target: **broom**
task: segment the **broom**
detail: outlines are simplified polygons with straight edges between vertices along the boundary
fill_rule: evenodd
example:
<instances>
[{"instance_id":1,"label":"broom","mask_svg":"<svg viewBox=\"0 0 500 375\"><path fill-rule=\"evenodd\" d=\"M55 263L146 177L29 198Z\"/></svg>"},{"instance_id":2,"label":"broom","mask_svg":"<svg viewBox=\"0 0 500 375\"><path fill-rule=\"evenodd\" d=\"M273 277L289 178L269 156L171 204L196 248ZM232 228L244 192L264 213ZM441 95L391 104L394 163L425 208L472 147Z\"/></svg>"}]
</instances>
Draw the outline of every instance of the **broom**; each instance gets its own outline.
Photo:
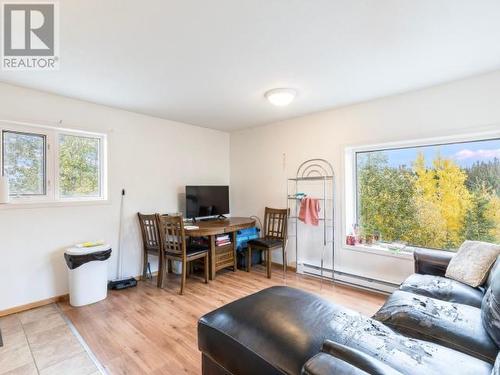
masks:
<instances>
[{"instance_id":1,"label":"broom","mask_svg":"<svg viewBox=\"0 0 500 375\"><path fill-rule=\"evenodd\" d=\"M125 189L122 189L121 195L120 210L118 242L118 260L117 275L117 279L108 282L108 289L119 290L137 286L137 280L133 277L123 278L123 261L121 241L122 239L122 232L123 212Z\"/></svg>"}]
</instances>

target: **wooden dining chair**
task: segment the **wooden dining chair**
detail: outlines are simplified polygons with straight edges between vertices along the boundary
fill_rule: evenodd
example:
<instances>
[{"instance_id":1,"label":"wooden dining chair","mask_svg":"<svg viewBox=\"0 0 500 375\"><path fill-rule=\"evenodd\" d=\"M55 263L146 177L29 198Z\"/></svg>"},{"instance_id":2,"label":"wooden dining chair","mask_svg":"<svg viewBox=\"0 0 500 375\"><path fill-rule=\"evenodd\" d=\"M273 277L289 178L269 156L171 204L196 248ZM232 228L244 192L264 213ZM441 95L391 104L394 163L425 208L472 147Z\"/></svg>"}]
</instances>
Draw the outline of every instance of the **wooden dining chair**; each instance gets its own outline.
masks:
<instances>
[{"instance_id":1,"label":"wooden dining chair","mask_svg":"<svg viewBox=\"0 0 500 375\"><path fill-rule=\"evenodd\" d=\"M186 245L186 239L182 215L172 216L162 215L156 214L156 218L159 228L160 238L162 270L166 273L170 267L166 267L166 263L175 260L181 262L182 270L180 294L183 295L188 270L187 265L192 261L203 258L204 260L204 273L205 283L208 283L209 259L208 246L193 244ZM159 287L163 287L163 283L166 277L166 274L162 276L162 283Z\"/></svg>"},{"instance_id":2,"label":"wooden dining chair","mask_svg":"<svg viewBox=\"0 0 500 375\"><path fill-rule=\"evenodd\" d=\"M273 250L282 249L283 261L283 272L286 273L287 258L286 249L287 227L287 221L289 213L289 209L278 209L266 207L264 220L263 237L248 241L246 265L246 271L249 272L251 267L252 255L252 249L262 250L265 254L266 269L268 278L271 278L271 256Z\"/></svg>"},{"instance_id":3,"label":"wooden dining chair","mask_svg":"<svg viewBox=\"0 0 500 375\"><path fill-rule=\"evenodd\" d=\"M142 276L143 280L147 278L148 268L150 273L150 264L148 258L148 254L158 256L158 271L157 286L161 286L163 273L162 264L160 257L160 237L156 218L155 214L144 214L138 213L139 222L141 230L143 242L143 269Z\"/></svg>"}]
</instances>

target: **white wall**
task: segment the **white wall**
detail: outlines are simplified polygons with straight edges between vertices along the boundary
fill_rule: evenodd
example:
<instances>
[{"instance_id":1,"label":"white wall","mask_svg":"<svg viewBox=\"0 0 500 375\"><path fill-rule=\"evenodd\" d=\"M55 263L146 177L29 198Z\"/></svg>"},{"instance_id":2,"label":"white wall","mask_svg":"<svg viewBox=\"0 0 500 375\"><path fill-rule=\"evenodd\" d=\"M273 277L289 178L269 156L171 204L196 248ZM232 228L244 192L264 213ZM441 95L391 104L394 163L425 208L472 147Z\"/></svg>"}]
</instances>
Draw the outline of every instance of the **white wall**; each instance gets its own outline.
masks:
<instances>
[{"instance_id":1,"label":"white wall","mask_svg":"<svg viewBox=\"0 0 500 375\"><path fill-rule=\"evenodd\" d=\"M343 155L345 146L370 144L459 134L500 129L500 70L493 73L428 89L385 98L264 126L231 133L231 165L232 213L238 215L258 214L262 218L264 206L286 207L286 177L293 177L299 164L308 158L324 158L332 163L337 177L337 224L336 269L341 271L398 284L413 271L413 263L411 259L352 251L342 248L341 212L343 179ZM290 261L295 259L294 249L291 245ZM274 260L280 262L282 256L276 252ZM286 164L283 163L283 154L286 154Z\"/></svg>"},{"instance_id":2,"label":"white wall","mask_svg":"<svg viewBox=\"0 0 500 375\"><path fill-rule=\"evenodd\" d=\"M0 119L48 123L54 123L62 119L64 127L107 133L109 153L109 187L110 203L85 206L78 206L14 209L0 209L0 310L67 293L67 277L63 254L64 248L81 241L103 239L110 242L115 250L118 242L120 191L124 187L127 193L124 209L123 251L125 255L124 271L128 275L139 275L141 271L141 247L140 232L136 217L136 212L175 212L183 208L181 194L186 184L229 184L229 134L128 112L8 85L0 84ZM116 259L113 255L109 270L109 278L115 278Z\"/></svg>"},{"instance_id":3,"label":"white wall","mask_svg":"<svg viewBox=\"0 0 500 375\"><path fill-rule=\"evenodd\" d=\"M286 206L285 178L293 176L300 161L315 157L325 158L333 164L338 177L337 193L341 193L343 148L347 145L367 144L498 129L500 122L500 71L490 74L429 89L311 115L263 127L234 132L230 137L225 133L159 119L17 87L0 84L0 119L54 124L63 119L63 127L108 133L109 147L110 203L98 205L17 209L0 209L0 310L67 293L66 267L62 255L64 248L76 242L94 239L105 239L117 248L120 189L126 188L124 236L125 274L140 275L141 258L140 235L135 216L136 212L174 212L182 208L180 195L185 184L228 184L231 171L231 209L233 215L262 215L264 206ZM356 252L339 248L344 239L338 236L336 266L338 270L397 283L412 271L412 260ZM109 277L114 278L116 261L114 256L110 264ZM340 225L341 213L337 208L337 233L341 233ZM337 194L336 208L341 207L341 196ZM282 153L287 154L284 166Z\"/></svg>"}]
</instances>

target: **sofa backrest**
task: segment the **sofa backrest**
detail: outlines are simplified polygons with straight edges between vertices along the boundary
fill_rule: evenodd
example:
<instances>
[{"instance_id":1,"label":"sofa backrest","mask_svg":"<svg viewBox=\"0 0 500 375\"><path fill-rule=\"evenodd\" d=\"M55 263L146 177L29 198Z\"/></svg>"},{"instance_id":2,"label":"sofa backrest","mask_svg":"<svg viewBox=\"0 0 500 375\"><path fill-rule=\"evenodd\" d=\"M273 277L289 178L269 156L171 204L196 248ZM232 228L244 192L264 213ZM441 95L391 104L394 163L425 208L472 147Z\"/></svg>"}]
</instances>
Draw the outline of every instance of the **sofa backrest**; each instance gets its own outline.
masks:
<instances>
[{"instance_id":1,"label":"sofa backrest","mask_svg":"<svg viewBox=\"0 0 500 375\"><path fill-rule=\"evenodd\" d=\"M500 255L492 266L489 272L489 273L488 277L484 285L484 289L486 290L489 288L494 277L500 277Z\"/></svg>"},{"instance_id":2,"label":"sofa backrest","mask_svg":"<svg viewBox=\"0 0 500 375\"><path fill-rule=\"evenodd\" d=\"M481 307L481 315L483 326L497 346L500 347L500 267L495 267L497 268L490 273L492 273L489 286L483 299Z\"/></svg>"}]
</instances>

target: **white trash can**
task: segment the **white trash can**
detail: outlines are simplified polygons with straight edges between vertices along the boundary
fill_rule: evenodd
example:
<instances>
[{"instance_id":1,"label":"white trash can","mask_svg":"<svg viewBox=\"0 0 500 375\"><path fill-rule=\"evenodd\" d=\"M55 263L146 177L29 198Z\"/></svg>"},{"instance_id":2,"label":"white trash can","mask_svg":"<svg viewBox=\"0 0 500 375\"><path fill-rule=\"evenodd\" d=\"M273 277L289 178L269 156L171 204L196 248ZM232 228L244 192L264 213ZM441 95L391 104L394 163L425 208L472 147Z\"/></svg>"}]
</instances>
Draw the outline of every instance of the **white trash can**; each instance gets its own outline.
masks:
<instances>
[{"instance_id":1,"label":"white trash can","mask_svg":"<svg viewBox=\"0 0 500 375\"><path fill-rule=\"evenodd\" d=\"M106 298L107 294L107 272L108 260L111 255L111 248L108 244L91 247L75 247L67 249L64 255L68 268L70 304L73 306L82 306L97 302Z\"/></svg>"}]
</instances>

